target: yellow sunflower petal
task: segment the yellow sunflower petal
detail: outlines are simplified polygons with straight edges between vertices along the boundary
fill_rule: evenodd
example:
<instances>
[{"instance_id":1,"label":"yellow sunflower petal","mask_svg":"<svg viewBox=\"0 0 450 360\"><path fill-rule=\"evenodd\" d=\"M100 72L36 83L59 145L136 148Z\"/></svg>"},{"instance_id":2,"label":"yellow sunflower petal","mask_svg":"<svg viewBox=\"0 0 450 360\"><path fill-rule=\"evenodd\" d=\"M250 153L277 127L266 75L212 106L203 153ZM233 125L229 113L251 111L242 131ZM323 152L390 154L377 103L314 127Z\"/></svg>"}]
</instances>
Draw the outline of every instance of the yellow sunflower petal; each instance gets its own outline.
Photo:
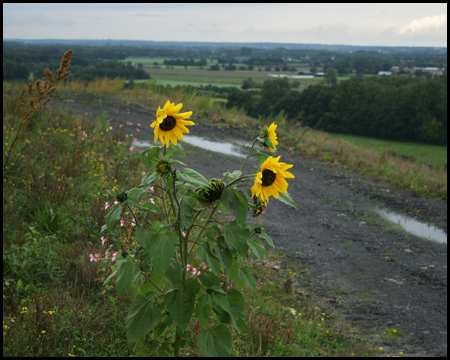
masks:
<instances>
[{"instance_id":1,"label":"yellow sunflower petal","mask_svg":"<svg viewBox=\"0 0 450 360\"><path fill-rule=\"evenodd\" d=\"M182 103L179 104L175 106L176 105L172 104L174 105L172 110L172 114L174 114L178 113L181 109L183 105ZM178 115L180 115L179 113Z\"/></svg>"}]
</instances>

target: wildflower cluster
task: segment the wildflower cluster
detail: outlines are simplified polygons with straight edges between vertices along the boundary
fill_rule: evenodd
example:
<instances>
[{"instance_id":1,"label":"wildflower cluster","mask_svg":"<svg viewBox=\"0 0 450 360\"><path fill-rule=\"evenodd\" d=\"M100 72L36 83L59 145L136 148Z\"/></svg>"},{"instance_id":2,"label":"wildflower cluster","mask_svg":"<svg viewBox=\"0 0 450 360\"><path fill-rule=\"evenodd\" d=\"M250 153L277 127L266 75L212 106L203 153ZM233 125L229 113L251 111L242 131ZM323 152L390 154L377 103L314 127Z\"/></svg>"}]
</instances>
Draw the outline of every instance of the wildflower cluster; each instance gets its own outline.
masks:
<instances>
[{"instance_id":1,"label":"wildflower cluster","mask_svg":"<svg viewBox=\"0 0 450 360\"><path fill-rule=\"evenodd\" d=\"M148 171L144 176L139 186L128 191L106 190L115 200L104 205L108 212L99 242L105 250L105 255L90 254L91 262L107 258L113 250L114 272L103 283L108 283L113 276L117 276L115 284L116 292L120 297L133 288L134 299L126 319L127 337L130 342L135 342L146 337L155 340L148 355L155 354L163 349L176 356L180 355L182 345L187 337L187 327L193 316L197 321L196 341L204 356L229 356L231 351L231 327L240 332L245 327L244 298L237 288L228 289L226 284L232 281L240 287L246 286L254 290L257 282L247 267L237 260L252 253L262 261L267 253L263 241L274 247L273 241L260 226L253 227L245 223L249 207L253 216L257 217L267 208L270 195L295 208L296 204L287 192L288 184L286 180L295 177L288 171L292 166L279 161L280 157L267 156L259 151L260 167L256 174L242 175L247 161L252 155L253 147L257 142L270 152L274 152L278 144L275 123L263 129L251 148L241 170L225 173L223 178L207 179L174 157L186 159L185 151L177 140L190 133L186 126L196 125L190 119L192 111L180 113L183 105L167 101L163 108L158 107L155 121L150 125L154 130L154 142L161 141L162 146L155 146L143 152L141 157ZM219 207L223 211L230 211L234 216L234 221L226 225L215 220L214 216ZM247 190L254 203L250 205L245 195L238 187L246 186L248 181L253 183Z\"/></svg>"}]
</instances>

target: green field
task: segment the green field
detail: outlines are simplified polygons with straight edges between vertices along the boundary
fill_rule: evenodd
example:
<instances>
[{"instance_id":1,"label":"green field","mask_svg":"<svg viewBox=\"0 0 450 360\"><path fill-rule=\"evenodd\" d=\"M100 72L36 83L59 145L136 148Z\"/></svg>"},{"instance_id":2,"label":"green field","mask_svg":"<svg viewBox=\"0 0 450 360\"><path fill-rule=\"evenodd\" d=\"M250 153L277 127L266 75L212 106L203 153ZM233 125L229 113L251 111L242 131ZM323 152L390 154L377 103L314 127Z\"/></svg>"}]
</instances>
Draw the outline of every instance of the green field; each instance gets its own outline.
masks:
<instances>
[{"instance_id":1,"label":"green field","mask_svg":"<svg viewBox=\"0 0 450 360\"><path fill-rule=\"evenodd\" d=\"M194 66L167 66L163 64L165 58L131 57L124 60L119 60L122 62L132 62L143 65L145 70L149 73L152 78L158 80L160 84L167 85L184 85L182 84L197 86L210 84L216 86L233 86L240 87L243 83L244 79L252 78L256 84L262 85L265 80L274 79L268 76L268 74L276 71L265 71L263 66L260 67L256 66L254 71L244 70L226 71L222 70L218 71L209 71L210 66L217 63L216 60L208 60L208 64L204 67ZM311 85L315 85L323 82L323 78L313 78L311 79L290 79L290 81L299 81L300 85L299 89L301 90ZM297 67L297 71L309 70L304 64L296 63L288 64L289 67ZM237 67L248 65L241 63L234 63Z\"/></svg>"},{"instance_id":2,"label":"green field","mask_svg":"<svg viewBox=\"0 0 450 360\"><path fill-rule=\"evenodd\" d=\"M404 142L389 140L376 139L359 136L335 134L329 133L329 136L344 139L348 141L352 144L360 147L373 150L379 153L388 151L392 151L399 155L407 157L414 157L418 163L437 166L441 167L445 167L447 163L447 146L436 146L432 145L408 142Z\"/></svg>"},{"instance_id":3,"label":"green field","mask_svg":"<svg viewBox=\"0 0 450 360\"><path fill-rule=\"evenodd\" d=\"M268 76L268 72L264 71L211 71L204 69L145 69L150 75L152 79L168 81L168 80L175 81L179 84L188 84L193 82L196 83L209 84L217 86L242 86L244 80L250 78L257 84L262 85L265 81L273 78ZM290 81L296 80L300 82L300 88L304 88L310 85L315 85L320 83L324 80L320 78L314 78L310 79L290 79Z\"/></svg>"}]
</instances>

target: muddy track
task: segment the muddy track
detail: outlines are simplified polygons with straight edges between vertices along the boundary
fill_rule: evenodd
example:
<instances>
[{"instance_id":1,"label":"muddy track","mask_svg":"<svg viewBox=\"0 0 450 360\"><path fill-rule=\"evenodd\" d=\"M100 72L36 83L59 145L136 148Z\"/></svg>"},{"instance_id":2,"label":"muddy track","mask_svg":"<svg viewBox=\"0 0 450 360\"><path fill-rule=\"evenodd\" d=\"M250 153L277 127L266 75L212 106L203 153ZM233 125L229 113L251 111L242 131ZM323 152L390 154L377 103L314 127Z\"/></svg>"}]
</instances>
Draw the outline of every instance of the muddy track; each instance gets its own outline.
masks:
<instances>
[{"instance_id":1,"label":"muddy track","mask_svg":"<svg viewBox=\"0 0 450 360\"><path fill-rule=\"evenodd\" d=\"M285 252L288 265L309 269L308 283L298 278L295 283L297 288L323 298L323 307L331 307L343 314L346 320L359 328L362 334L381 334L385 328L396 328L407 334L392 341L381 341L376 345L383 347L385 352L395 354L402 350L408 356L447 356L447 245L434 242L403 232L387 222L374 212L374 208L383 208L403 214L409 214L422 222L429 223L447 232L447 202L425 199L392 189L388 184L379 184L341 168L332 167L318 160L302 158L301 154L282 150L277 153L282 156L281 161L295 165L290 171L295 175L295 179L289 180L289 192L300 208L295 210L274 199L270 200L269 206L260 217L260 221L275 242L277 251ZM93 119L107 110L112 123L139 122L145 130L135 134L139 140L153 140L153 132L149 125L154 119L155 110L107 97L101 97L86 94L78 96L55 96L51 104L55 106L64 105ZM241 169L242 159L196 148L185 144L188 155L187 165L208 177L222 177L223 172ZM211 125L194 116L195 127L191 128L191 134L223 140L248 140L252 137L245 128L224 128ZM258 164L255 158L249 160L246 173L256 171Z\"/></svg>"}]
</instances>

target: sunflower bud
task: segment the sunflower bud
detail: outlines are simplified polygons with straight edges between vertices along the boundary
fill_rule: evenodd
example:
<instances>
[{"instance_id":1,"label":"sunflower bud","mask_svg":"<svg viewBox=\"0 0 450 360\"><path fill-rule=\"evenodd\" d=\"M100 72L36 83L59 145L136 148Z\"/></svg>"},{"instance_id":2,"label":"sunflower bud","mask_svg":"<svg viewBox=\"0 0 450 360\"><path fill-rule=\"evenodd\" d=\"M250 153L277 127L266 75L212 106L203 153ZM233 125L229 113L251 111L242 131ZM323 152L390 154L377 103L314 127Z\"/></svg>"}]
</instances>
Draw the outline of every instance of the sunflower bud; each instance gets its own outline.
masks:
<instances>
[{"instance_id":1,"label":"sunflower bud","mask_svg":"<svg viewBox=\"0 0 450 360\"><path fill-rule=\"evenodd\" d=\"M117 200L122 203L123 201L124 203L127 199L127 195L126 192L122 191L121 191L117 193Z\"/></svg>"},{"instance_id":2,"label":"sunflower bud","mask_svg":"<svg viewBox=\"0 0 450 360\"><path fill-rule=\"evenodd\" d=\"M255 217L259 216L264 210L267 205L268 204L262 201L261 201L259 197L253 197L253 204L249 205L253 208L252 216Z\"/></svg>"},{"instance_id":3,"label":"sunflower bud","mask_svg":"<svg viewBox=\"0 0 450 360\"><path fill-rule=\"evenodd\" d=\"M158 162L156 166L156 170L159 175L163 177L167 177L171 171L171 167L170 163L164 160L162 160Z\"/></svg>"},{"instance_id":4,"label":"sunflower bud","mask_svg":"<svg viewBox=\"0 0 450 360\"><path fill-rule=\"evenodd\" d=\"M209 179L207 187L206 185L201 188L199 192L199 196L200 200L206 203L211 203L216 200L220 199L222 193L226 186L226 184L221 180L214 178L210 180Z\"/></svg>"}]
</instances>

